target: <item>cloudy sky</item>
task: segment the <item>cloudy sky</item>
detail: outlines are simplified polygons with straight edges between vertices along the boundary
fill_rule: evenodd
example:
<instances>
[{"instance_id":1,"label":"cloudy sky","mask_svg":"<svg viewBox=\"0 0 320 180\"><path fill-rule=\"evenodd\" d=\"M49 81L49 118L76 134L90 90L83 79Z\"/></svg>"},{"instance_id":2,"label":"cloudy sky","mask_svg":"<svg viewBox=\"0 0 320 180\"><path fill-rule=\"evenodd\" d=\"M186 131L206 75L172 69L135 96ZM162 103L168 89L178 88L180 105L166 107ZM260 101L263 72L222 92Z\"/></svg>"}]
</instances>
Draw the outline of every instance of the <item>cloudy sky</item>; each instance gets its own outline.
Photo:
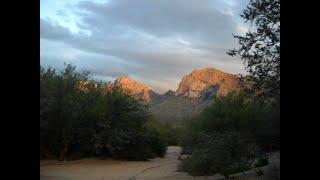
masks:
<instances>
[{"instance_id":1,"label":"cloudy sky","mask_svg":"<svg viewBox=\"0 0 320 180\"><path fill-rule=\"evenodd\" d=\"M79 70L89 70L95 79L110 81L121 75L126 75L149 86L157 92L162 93L169 89L175 90L182 76L189 73L194 69L206 67L213 67L231 73L244 73L244 67L241 61L226 54L227 50L237 46L236 40L232 38L232 34L242 34L250 27L238 16L246 6L249 0L93 0L89 1L75 0L41 0L40 21L40 61L43 66L51 66L58 69L63 68L63 62L71 63L77 66Z\"/></svg>"}]
</instances>

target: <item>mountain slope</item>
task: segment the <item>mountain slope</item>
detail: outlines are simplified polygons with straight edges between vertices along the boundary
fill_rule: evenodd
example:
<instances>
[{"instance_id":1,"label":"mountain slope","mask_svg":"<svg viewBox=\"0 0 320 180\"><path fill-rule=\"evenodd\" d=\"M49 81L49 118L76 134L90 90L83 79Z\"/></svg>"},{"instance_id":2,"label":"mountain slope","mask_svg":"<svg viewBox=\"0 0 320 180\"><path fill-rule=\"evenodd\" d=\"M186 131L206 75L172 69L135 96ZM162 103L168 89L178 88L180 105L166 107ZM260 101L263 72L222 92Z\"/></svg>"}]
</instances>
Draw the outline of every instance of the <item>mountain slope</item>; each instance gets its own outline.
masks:
<instances>
[{"instance_id":1,"label":"mountain slope","mask_svg":"<svg viewBox=\"0 0 320 180\"><path fill-rule=\"evenodd\" d=\"M177 95L181 95L194 98L200 97L202 96L204 92L210 91L214 85L217 89L217 95L225 95L229 92L237 89L237 81L238 77L235 75L223 72L219 70L212 68L204 68L202 69L192 71L190 74L184 76L182 79L176 92Z\"/></svg>"},{"instance_id":2,"label":"mountain slope","mask_svg":"<svg viewBox=\"0 0 320 180\"><path fill-rule=\"evenodd\" d=\"M151 113L155 116L155 118L163 122L169 122L191 117L200 113L204 108L208 106L211 101L211 100L207 99L197 98L191 98L183 96L177 95L174 95L167 97L158 102L150 104L150 109Z\"/></svg>"},{"instance_id":3,"label":"mountain slope","mask_svg":"<svg viewBox=\"0 0 320 180\"><path fill-rule=\"evenodd\" d=\"M129 78L124 76L122 76L115 80L114 84L120 86L124 89L129 91L130 92L136 97L139 99L141 98L142 99L148 103L149 103L154 96L158 96L156 95L158 94L153 91L147 86L143 84Z\"/></svg>"},{"instance_id":4,"label":"mountain slope","mask_svg":"<svg viewBox=\"0 0 320 180\"><path fill-rule=\"evenodd\" d=\"M161 121L173 121L193 116L198 114L206 107L210 104L214 96L219 95L217 96L225 95L229 92L238 89L237 84L238 77L235 75L223 72L213 68L202 68L204 69L194 70L189 74L184 76L181 81L177 90L175 91L170 90L163 94L158 94L151 90L148 86L123 76L118 78L114 83L115 85L119 85L123 88L129 91L138 98L141 98L148 103L150 112L155 116L155 118Z\"/></svg>"}]
</instances>

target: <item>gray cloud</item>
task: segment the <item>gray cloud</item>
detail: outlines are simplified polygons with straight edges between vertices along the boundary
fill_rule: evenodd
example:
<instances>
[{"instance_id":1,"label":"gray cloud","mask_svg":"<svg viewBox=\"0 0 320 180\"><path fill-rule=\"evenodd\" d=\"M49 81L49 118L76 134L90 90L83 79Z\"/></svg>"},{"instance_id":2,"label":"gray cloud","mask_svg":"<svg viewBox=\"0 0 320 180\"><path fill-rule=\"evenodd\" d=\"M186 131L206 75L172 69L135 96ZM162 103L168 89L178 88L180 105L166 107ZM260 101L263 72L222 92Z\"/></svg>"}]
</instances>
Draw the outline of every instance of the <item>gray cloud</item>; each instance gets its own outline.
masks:
<instances>
[{"instance_id":1,"label":"gray cloud","mask_svg":"<svg viewBox=\"0 0 320 180\"><path fill-rule=\"evenodd\" d=\"M211 1L179 0L164 0L160 1L140 0L133 1L125 0L116 0L104 4L86 1L82 1L71 8L78 18L77 23L81 31L73 34L68 28L53 23L47 19L40 19L41 39L46 40L41 43L42 53L48 56L48 51L43 48L53 41L64 43L66 55L71 54L71 61L75 62L79 67L88 69L99 78L111 79L124 74L132 77L149 85L154 89L162 92L166 89L175 89L184 74L189 73L192 69L210 66L232 73L243 73L243 68L240 61L225 54L226 50L235 46L235 41L232 37L232 33L237 33L237 21L233 16L226 14L219 10L218 4ZM63 51L52 47L51 52ZM82 32L89 31L90 35ZM60 12L60 16L67 15ZM54 58L66 58L61 56Z\"/></svg>"},{"instance_id":2,"label":"gray cloud","mask_svg":"<svg viewBox=\"0 0 320 180\"><path fill-rule=\"evenodd\" d=\"M153 1L145 0L137 0L133 2L129 0L118 0L103 4L86 1L81 2L74 8L81 20L81 24L82 28L90 29L94 33L102 34L105 36L112 36L122 34L127 31L132 29L158 37L167 37L182 36L188 38L194 43L200 46L210 46L215 45L224 46L229 45L230 41L233 41L231 34L236 32L236 25L235 20L231 15L224 13L215 6L216 3L211 3L214 1L177 0L174 1L170 0Z\"/></svg>"},{"instance_id":3,"label":"gray cloud","mask_svg":"<svg viewBox=\"0 0 320 180\"><path fill-rule=\"evenodd\" d=\"M69 38L72 36L71 33L68 28L63 27L57 24L53 24L50 20L46 19L48 20L42 19L40 17L40 35L42 38L54 40L64 40L65 38Z\"/></svg>"}]
</instances>

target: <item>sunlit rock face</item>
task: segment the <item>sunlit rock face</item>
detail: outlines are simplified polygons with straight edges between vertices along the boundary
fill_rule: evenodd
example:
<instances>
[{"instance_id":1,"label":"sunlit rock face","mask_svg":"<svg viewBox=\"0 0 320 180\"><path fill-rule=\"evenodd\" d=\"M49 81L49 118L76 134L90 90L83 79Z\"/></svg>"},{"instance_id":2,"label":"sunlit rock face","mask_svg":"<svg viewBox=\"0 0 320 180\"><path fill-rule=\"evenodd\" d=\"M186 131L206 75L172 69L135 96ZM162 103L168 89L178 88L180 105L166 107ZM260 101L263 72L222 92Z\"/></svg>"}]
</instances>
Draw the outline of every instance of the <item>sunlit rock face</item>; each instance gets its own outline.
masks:
<instances>
[{"instance_id":1,"label":"sunlit rock face","mask_svg":"<svg viewBox=\"0 0 320 180\"><path fill-rule=\"evenodd\" d=\"M149 87L143 84L129 78L124 76L122 76L115 80L114 84L119 86L133 94L135 97L140 98L149 103L150 102L153 95L156 94L156 93L152 91Z\"/></svg>"},{"instance_id":2,"label":"sunlit rock face","mask_svg":"<svg viewBox=\"0 0 320 180\"><path fill-rule=\"evenodd\" d=\"M198 114L212 102L214 96L219 95L217 96L225 95L229 92L238 89L237 83L239 78L235 75L223 72L213 68L203 68L205 69L194 70L189 74L184 76L181 81L177 90L175 91L169 90L163 94L157 94L149 87L143 84L123 76L115 80L114 84L120 86L124 89L127 90L136 97L144 100L148 105L150 112L157 119L164 122L168 122L191 117Z\"/></svg>"},{"instance_id":3,"label":"sunlit rock face","mask_svg":"<svg viewBox=\"0 0 320 180\"><path fill-rule=\"evenodd\" d=\"M218 96L222 95L226 95L229 92L237 89L238 77L235 75L223 72L219 70L212 68L202 68L204 69L194 70L189 74L183 77L175 94L178 95L186 96L192 98L196 98L200 97L205 94L208 94L209 91L214 92L214 88L215 89Z\"/></svg>"}]
</instances>

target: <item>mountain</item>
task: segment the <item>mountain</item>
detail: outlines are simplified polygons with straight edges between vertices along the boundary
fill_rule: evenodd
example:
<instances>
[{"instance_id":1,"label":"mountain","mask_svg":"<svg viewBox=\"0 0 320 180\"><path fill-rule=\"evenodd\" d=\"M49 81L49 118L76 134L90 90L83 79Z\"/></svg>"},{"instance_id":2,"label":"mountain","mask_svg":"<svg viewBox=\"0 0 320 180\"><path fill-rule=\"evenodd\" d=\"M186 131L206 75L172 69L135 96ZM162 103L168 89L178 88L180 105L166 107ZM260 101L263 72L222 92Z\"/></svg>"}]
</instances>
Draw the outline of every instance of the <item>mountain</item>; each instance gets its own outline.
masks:
<instances>
[{"instance_id":1,"label":"mountain","mask_svg":"<svg viewBox=\"0 0 320 180\"><path fill-rule=\"evenodd\" d=\"M238 76L231 74L212 68L204 68L202 69L194 70L189 74L185 75L180 82L177 90L175 91L170 90L163 94L158 94L147 86L143 84L126 77L122 76L115 80L114 84L119 85L123 88L129 91L138 98L141 98L149 104L149 110L155 117L161 121L173 121L193 116L198 114L211 103L214 96L219 95L217 96L225 95L229 92L238 89L237 84Z\"/></svg>"},{"instance_id":2,"label":"mountain","mask_svg":"<svg viewBox=\"0 0 320 180\"><path fill-rule=\"evenodd\" d=\"M129 78L124 76L122 76L115 80L114 84L120 86L124 89L129 91L136 97L140 99L140 98L147 102L148 103L150 103L152 98L155 98L158 94L156 93L147 86L143 84Z\"/></svg>"},{"instance_id":3,"label":"mountain","mask_svg":"<svg viewBox=\"0 0 320 180\"><path fill-rule=\"evenodd\" d=\"M205 95L209 93L217 91L217 95L225 95L229 92L237 89L237 82L238 77L235 75L223 72L219 70L212 68L202 68L204 69L194 70L189 74L184 76L182 79L176 92L176 95L180 95L189 97L193 98L197 98Z\"/></svg>"},{"instance_id":4,"label":"mountain","mask_svg":"<svg viewBox=\"0 0 320 180\"><path fill-rule=\"evenodd\" d=\"M153 114L155 118L163 122L170 122L179 120L183 119L187 117L191 117L198 114L206 107L211 103L211 99L194 98L190 98L185 96L177 95L173 95L161 99L161 101L155 102L151 104L150 105L150 110L152 114Z\"/></svg>"}]
</instances>

